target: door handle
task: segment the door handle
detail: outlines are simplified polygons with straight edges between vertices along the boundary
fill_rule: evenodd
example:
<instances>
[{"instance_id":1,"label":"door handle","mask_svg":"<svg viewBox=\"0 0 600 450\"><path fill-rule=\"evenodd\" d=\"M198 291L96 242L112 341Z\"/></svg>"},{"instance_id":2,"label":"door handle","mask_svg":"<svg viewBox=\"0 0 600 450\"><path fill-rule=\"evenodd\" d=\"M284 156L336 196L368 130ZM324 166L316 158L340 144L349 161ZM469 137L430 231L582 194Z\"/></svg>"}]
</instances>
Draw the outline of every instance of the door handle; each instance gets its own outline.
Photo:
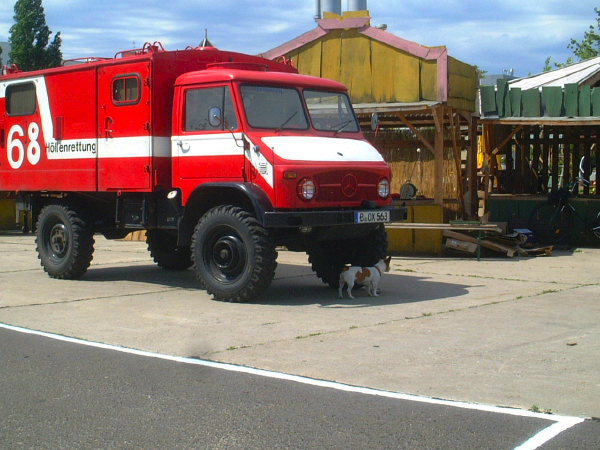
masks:
<instances>
[{"instance_id":1,"label":"door handle","mask_svg":"<svg viewBox=\"0 0 600 450\"><path fill-rule=\"evenodd\" d=\"M177 141L177 145L181 148L181 151L185 153L189 151L190 150L190 146L188 142L184 142L180 140L181 141Z\"/></svg>"},{"instance_id":2,"label":"door handle","mask_svg":"<svg viewBox=\"0 0 600 450\"><path fill-rule=\"evenodd\" d=\"M113 123L113 119L109 116L106 116L105 119L105 123L104 128L105 128L104 132L107 139L111 137L111 133L113 133L113 130L108 127Z\"/></svg>"}]
</instances>

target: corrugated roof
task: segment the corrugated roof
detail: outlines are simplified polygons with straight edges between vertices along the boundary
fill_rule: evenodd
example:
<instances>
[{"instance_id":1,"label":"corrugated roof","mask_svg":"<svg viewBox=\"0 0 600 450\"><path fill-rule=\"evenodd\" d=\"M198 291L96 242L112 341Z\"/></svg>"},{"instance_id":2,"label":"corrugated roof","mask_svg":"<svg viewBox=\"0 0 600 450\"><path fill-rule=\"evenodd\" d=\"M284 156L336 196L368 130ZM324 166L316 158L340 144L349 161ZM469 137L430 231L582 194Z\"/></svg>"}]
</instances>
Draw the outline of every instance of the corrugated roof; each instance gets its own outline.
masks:
<instances>
[{"instance_id":1,"label":"corrugated roof","mask_svg":"<svg viewBox=\"0 0 600 450\"><path fill-rule=\"evenodd\" d=\"M558 86L562 87L570 83L576 83L580 85L588 84L594 77L600 77L600 57L596 57L577 63L551 71L532 76L511 81L509 83L510 88L520 88L524 90L535 88L540 88L544 86Z\"/></svg>"}]
</instances>

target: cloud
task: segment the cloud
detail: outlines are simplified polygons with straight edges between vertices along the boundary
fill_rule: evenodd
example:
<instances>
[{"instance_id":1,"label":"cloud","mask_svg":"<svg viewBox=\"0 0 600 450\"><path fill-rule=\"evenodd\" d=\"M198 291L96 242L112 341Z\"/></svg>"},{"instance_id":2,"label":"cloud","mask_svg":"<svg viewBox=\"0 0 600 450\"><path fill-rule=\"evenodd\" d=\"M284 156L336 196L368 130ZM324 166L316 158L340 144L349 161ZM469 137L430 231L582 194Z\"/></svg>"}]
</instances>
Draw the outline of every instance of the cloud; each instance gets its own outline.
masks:
<instances>
[{"instance_id":1,"label":"cloud","mask_svg":"<svg viewBox=\"0 0 600 450\"><path fill-rule=\"evenodd\" d=\"M118 51L141 46L147 41L160 41L169 50L200 44L207 27L210 41L221 49L255 54L274 48L316 27L313 0L218 0L147 0L140 2L118 0L43 0L47 24L54 33L60 31L63 40L62 49L65 58L91 56L112 56ZM521 0L502 0L494 2L477 0L368 0L373 25L387 23L389 32L403 38L427 46L445 45L453 57L494 74L512 66L519 76L541 71L547 57L552 56L553 61L564 61L573 54L567 47L571 37L581 41L590 24L595 24L597 0L570 1L566 7L564 0L525 1ZM14 1L0 3L0 40L7 40L12 21ZM346 1L342 0L342 8L346 8Z\"/></svg>"}]
</instances>

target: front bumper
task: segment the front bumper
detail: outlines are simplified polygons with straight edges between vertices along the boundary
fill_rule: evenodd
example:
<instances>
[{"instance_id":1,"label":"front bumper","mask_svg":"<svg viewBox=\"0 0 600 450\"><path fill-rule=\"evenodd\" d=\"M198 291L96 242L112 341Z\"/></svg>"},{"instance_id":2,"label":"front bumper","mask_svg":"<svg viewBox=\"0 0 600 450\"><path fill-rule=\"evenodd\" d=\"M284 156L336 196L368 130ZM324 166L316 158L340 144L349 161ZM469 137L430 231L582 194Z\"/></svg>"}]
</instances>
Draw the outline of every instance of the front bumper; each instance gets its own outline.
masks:
<instances>
[{"instance_id":1,"label":"front bumper","mask_svg":"<svg viewBox=\"0 0 600 450\"><path fill-rule=\"evenodd\" d=\"M354 210L326 211L305 211L284 212L278 211L270 212L266 212L264 216L264 226L268 228L314 227L326 226L359 225L365 225L360 223L355 222L356 213L365 209L358 209ZM390 215L390 221L381 223L389 223L407 221L407 207L395 207L397 208L374 209L369 211L375 212L385 210L389 211Z\"/></svg>"}]
</instances>

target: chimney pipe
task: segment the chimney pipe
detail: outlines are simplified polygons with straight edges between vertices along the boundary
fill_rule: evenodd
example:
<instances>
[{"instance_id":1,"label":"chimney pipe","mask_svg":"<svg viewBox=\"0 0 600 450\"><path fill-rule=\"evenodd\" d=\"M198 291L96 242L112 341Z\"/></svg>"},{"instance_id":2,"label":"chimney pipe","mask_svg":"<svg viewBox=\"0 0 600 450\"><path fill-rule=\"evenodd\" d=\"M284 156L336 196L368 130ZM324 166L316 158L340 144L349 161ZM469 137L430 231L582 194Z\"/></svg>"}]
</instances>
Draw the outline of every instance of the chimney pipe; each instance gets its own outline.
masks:
<instances>
[{"instance_id":1,"label":"chimney pipe","mask_svg":"<svg viewBox=\"0 0 600 450\"><path fill-rule=\"evenodd\" d=\"M315 19L323 19L323 12L328 12L340 15L342 14L341 0L315 0Z\"/></svg>"},{"instance_id":2,"label":"chimney pipe","mask_svg":"<svg viewBox=\"0 0 600 450\"><path fill-rule=\"evenodd\" d=\"M367 0L348 0L347 3L347 10L350 11L358 11L367 10Z\"/></svg>"}]
</instances>

